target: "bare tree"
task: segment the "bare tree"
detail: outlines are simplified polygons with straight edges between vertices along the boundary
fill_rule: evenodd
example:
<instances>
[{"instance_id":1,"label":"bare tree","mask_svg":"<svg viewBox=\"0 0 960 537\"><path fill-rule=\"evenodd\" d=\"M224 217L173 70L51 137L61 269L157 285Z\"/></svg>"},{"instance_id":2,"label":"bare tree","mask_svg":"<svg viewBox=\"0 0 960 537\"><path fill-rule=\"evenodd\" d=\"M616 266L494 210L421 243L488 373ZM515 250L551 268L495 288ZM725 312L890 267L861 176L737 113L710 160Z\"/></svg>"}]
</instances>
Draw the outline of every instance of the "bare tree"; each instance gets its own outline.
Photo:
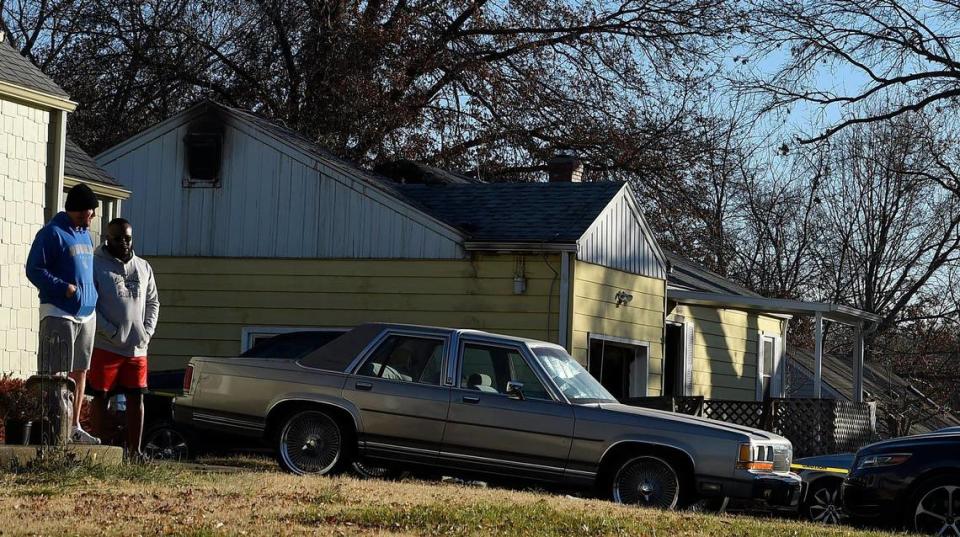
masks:
<instances>
[{"instance_id":1,"label":"bare tree","mask_svg":"<svg viewBox=\"0 0 960 537\"><path fill-rule=\"evenodd\" d=\"M736 25L739 15L723 0L666 0L491 2L484 0L383 0L360 2L337 0L58 0L22 0L0 3L9 33L21 51L41 65L82 104L70 129L89 150L97 151L205 96L255 110L313 138L340 155L371 165L398 155L476 172L485 178L520 177L544 169L542 164L558 147L577 149L595 178L667 168L684 160L686 134L695 128L697 105L716 67L712 59Z\"/></svg>"},{"instance_id":2,"label":"bare tree","mask_svg":"<svg viewBox=\"0 0 960 537\"><path fill-rule=\"evenodd\" d=\"M851 304L884 317L881 329L891 328L933 279L957 261L960 250L960 202L928 176L938 173L935 162L926 152L924 123L906 115L888 123L854 127L832 141L831 147L821 149L829 165L831 180L825 183L824 201L825 217L823 239L817 244L819 269L824 278L821 284L831 301Z\"/></svg>"},{"instance_id":3,"label":"bare tree","mask_svg":"<svg viewBox=\"0 0 960 537\"><path fill-rule=\"evenodd\" d=\"M890 119L931 107L938 111L955 111L960 90L960 61L956 58L960 41L960 4L950 0L751 0L749 10L755 18L749 29L750 58L766 70L776 63L775 72L753 73L742 81L742 88L769 96L771 109L798 105L812 108L827 118L827 128L800 139L802 143L821 142L850 126ZM744 64L752 63L744 56Z\"/></svg>"}]
</instances>

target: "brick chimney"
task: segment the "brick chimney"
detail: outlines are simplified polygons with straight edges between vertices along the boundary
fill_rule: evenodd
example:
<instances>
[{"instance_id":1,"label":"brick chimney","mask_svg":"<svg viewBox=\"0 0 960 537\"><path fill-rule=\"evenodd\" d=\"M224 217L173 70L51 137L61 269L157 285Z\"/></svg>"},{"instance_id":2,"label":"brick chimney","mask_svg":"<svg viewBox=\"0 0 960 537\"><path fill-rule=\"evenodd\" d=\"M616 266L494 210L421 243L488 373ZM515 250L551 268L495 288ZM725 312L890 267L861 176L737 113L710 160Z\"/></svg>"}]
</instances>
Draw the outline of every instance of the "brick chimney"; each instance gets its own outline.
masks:
<instances>
[{"instance_id":1,"label":"brick chimney","mask_svg":"<svg viewBox=\"0 0 960 537\"><path fill-rule=\"evenodd\" d=\"M567 150L562 150L555 156L548 160L547 165L549 177L549 182L581 182L584 167L583 164L573 151Z\"/></svg>"}]
</instances>

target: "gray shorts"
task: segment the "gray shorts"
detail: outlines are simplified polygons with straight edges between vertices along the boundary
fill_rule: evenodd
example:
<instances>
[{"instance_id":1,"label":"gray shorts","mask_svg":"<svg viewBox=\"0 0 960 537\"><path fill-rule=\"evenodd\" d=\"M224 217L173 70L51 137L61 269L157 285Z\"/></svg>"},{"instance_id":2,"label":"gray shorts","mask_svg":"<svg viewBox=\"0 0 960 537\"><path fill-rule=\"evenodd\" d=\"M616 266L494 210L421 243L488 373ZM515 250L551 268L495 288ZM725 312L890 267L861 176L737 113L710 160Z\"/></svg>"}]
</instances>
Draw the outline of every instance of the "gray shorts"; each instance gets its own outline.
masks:
<instances>
[{"instance_id":1,"label":"gray shorts","mask_svg":"<svg viewBox=\"0 0 960 537\"><path fill-rule=\"evenodd\" d=\"M38 355L38 372L42 374L49 374L85 370L89 369L94 342L96 323L94 319L84 323L78 323L66 318L49 316L43 318L40 323Z\"/></svg>"}]
</instances>

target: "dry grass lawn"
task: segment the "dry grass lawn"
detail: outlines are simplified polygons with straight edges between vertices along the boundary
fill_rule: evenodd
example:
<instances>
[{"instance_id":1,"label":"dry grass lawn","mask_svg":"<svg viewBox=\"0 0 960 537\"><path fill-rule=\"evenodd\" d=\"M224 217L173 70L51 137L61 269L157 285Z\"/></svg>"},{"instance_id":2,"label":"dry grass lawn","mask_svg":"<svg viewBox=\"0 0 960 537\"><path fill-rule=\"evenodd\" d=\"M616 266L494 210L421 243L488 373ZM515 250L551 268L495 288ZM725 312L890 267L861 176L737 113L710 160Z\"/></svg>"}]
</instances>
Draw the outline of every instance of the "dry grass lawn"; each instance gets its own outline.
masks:
<instances>
[{"instance_id":1,"label":"dry grass lawn","mask_svg":"<svg viewBox=\"0 0 960 537\"><path fill-rule=\"evenodd\" d=\"M395 482L346 478L297 477L277 472L272 463L250 458L235 460L245 470L235 473L209 473L152 465L115 468L87 467L78 469L38 468L0 472L0 535L186 535L318 535L593 536L646 535L678 536L695 535L768 536L877 535L846 528L829 528L775 519L672 513L617 506L607 502L569 498L559 495L412 481Z\"/></svg>"}]
</instances>

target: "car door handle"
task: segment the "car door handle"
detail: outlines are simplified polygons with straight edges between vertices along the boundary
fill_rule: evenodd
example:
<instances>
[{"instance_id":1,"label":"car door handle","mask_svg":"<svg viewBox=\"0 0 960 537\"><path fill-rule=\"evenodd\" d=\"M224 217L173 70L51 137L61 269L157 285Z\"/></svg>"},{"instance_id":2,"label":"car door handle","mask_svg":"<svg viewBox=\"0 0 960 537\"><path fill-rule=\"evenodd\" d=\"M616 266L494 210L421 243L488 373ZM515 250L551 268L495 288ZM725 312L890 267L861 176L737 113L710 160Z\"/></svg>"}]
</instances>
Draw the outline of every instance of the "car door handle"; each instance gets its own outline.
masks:
<instances>
[{"instance_id":1,"label":"car door handle","mask_svg":"<svg viewBox=\"0 0 960 537\"><path fill-rule=\"evenodd\" d=\"M475 404L479 403L481 397L477 396L464 396L463 395L462 400L464 403Z\"/></svg>"},{"instance_id":2,"label":"car door handle","mask_svg":"<svg viewBox=\"0 0 960 537\"><path fill-rule=\"evenodd\" d=\"M364 391L368 391L372 390L373 384L370 382L361 381L357 381L355 385L355 389Z\"/></svg>"}]
</instances>

